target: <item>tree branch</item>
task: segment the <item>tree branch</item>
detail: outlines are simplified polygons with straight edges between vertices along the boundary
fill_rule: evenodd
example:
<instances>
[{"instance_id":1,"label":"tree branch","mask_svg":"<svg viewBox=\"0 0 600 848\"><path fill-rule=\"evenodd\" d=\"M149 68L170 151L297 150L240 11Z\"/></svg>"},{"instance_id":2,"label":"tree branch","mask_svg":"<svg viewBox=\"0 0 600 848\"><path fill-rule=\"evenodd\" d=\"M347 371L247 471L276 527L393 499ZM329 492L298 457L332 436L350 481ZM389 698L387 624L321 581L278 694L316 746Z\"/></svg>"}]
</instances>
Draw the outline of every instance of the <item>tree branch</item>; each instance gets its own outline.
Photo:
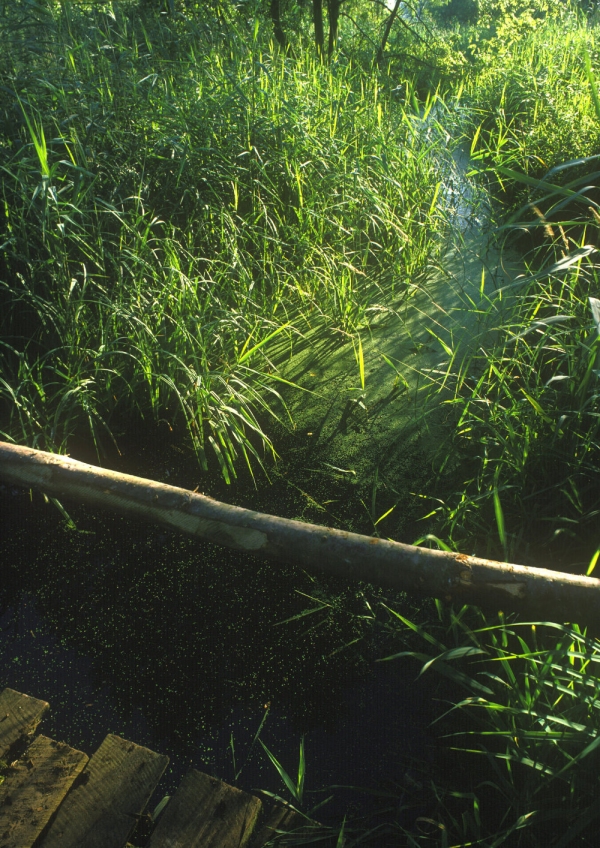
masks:
<instances>
[{"instance_id":1,"label":"tree branch","mask_svg":"<svg viewBox=\"0 0 600 848\"><path fill-rule=\"evenodd\" d=\"M394 6L387 20L383 36L376 57L376 64L380 64L390 32L399 10L402 0L395 0Z\"/></svg>"},{"instance_id":2,"label":"tree branch","mask_svg":"<svg viewBox=\"0 0 600 848\"><path fill-rule=\"evenodd\" d=\"M547 620L588 624L600 622L600 580L543 569L496 562L460 554L431 550L268 515L218 502L206 496L164 484L96 467L62 456L0 442L0 479L7 483L28 488L34 487L54 497L68 498L125 513L218 544L260 557L294 564L310 571L323 571L348 581L359 580L414 593L474 604L498 610L516 610Z\"/></svg>"}]
</instances>

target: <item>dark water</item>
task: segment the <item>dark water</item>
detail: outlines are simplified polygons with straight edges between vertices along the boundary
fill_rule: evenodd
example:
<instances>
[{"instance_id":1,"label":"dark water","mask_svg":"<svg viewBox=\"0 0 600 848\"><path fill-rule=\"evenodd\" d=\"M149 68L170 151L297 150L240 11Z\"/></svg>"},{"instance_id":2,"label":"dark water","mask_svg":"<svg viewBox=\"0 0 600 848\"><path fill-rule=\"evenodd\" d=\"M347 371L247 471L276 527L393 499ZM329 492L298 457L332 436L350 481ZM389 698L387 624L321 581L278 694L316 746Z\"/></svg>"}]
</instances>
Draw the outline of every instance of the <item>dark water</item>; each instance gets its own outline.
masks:
<instances>
[{"instance_id":1,"label":"dark water","mask_svg":"<svg viewBox=\"0 0 600 848\"><path fill-rule=\"evenodd\" d=\"M327 790L333 784L393 789L392 807L406 801L405 786L431 758L432 739L427 728L435 710L428 681L415 682L416 665L373 662L395 648L384 631L362 618L382 600L395 601L366 586L347 586L282 565L269 564L106 513L97 515L79 505L65 503L78 528L70 531L56 509L39 495L0 486L0 638L0 683L51 703L40 731L91 754L110 731L170 756L170 764L151 802L173 792L189 767L198 768L246 790L265 790L287 796L280 778L255 739L256 733L295 778L301 734L305 734L306 755L305 810L332 794L334 798L316 816L324 823L338 822L347 811L372 812L379 802L352 790Z\"/></svg>"}]
</instances>

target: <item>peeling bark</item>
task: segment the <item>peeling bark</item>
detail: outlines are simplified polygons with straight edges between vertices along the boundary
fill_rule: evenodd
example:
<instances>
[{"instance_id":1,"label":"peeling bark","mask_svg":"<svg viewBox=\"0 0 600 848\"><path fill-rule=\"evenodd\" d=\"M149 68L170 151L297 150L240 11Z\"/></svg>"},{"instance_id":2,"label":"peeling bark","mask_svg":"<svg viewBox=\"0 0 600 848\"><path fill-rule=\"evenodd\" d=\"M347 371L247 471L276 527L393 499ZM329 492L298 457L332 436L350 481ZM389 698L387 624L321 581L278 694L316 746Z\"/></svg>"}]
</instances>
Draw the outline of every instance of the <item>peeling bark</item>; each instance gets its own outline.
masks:
<instances>
[{"instance_id":1,"label":"peeling bark","mask_svg":"<svg viewBox=\"0 0 600 848\"><path fill-rule=\"evenodd\" d=\"M295 564L310 571L323 571L349 581L360 580L409 592L505 611L516 610L538 618L560 622L571 621L589 625L600 621L600 580L539 568L497 562L455 553L431 550L264 514L219 502L206 496L164 484L92 466L67 457L0 442L0 480L17 486L37 488L51 496L78 501L132 515L211 542L265 558Z\"/></svg>"}]
</instances>

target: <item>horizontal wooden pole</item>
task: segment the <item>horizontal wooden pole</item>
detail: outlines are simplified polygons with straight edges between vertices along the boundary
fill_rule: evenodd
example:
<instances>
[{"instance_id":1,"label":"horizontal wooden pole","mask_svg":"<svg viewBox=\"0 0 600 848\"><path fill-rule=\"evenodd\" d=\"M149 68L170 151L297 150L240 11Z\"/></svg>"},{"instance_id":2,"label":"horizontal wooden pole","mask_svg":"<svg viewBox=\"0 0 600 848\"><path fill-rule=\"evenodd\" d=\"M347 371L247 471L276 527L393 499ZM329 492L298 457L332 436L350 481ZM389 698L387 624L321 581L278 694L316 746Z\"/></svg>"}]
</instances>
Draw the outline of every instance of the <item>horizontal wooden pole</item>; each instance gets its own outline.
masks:
<instances>
[{"instance_id":1,"label":"horizontal wooden pole","mask_svg":"<svg viewBox=\"0 0 600 848\"><path fill-rule=\"evenodd\" d=\"M506 611L517 610L540 619L562 622L597 623L600 619L600 580L539 568L497 562L455 553L432 550L269 515L222 503L200 494L157 482L96 467L67 457L0 442L0 479L7 483L27 488L36 488L51 496L82 502L128 514L216 544L266 558L294 564L310 571L323 571L349 581L358 580L409 592Z\"/></svg>"}]
</instances>

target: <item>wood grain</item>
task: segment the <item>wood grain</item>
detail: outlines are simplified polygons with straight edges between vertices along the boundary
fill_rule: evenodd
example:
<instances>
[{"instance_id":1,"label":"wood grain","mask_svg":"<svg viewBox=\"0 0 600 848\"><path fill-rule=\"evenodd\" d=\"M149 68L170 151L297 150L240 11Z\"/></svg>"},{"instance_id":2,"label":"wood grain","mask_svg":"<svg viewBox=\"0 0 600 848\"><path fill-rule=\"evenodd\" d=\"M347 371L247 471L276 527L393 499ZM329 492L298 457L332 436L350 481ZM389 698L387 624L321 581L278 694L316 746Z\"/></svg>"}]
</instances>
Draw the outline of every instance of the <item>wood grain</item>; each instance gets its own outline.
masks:
<instances>
[{"instance_id":1,"label":"wood grain","mask_svg":"<svg viewBox=\"0 0 600 848\"><path fill-rule=\"evenodd\" d=\"M49 707L48 703L22 694L10 688L5 688L0 695L0 759L4 759L10 749L17 741L33 735L43 715Z\"/></svg>"},{"instance_id":2,"label":"wood grain","mask_svg":"<svg viewBox=\"0 0 600 848\"><path fill-rule=\"evenodd\" d=\"M18 761L10 767L4 781L0 786L0 845L4 848L29 848L38 837L78 776L88 761L87 755L68 746L43 736L38 736Z\"/></svg>"},{"instance_id":3,"label":"wood grain","mask_svg":"<svg viewBox=\"0 0 600 848\"><path fill-rule=\"evenodd\" d=\"M168 763L169 758L113 735L108 735L98 750L92 757L58 810L57 814L39 848L123 848Z\"/></svg>"},{"instance_id":4,"label":"wood grain","mask_svg":"<svg viewBox=\"0 0 600 848\"><path fill-rule=\"evenodd\" d=\"M262 806L259 799L196 770L191 770L185 777L177 791L168 803L146 848L232 848L243 848L247 845Z\"/></svg>"}]
</instances>

